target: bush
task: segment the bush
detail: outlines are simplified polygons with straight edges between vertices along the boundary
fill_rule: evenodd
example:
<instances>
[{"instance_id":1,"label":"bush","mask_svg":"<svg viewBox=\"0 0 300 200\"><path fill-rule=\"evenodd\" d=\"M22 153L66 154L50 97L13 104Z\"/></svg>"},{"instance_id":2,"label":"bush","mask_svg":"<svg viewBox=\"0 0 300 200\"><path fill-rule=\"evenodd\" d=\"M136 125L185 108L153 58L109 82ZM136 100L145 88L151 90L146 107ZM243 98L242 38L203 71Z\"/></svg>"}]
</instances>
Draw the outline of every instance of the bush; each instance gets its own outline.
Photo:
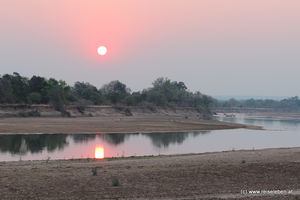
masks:
<instances>
[{"instance_id":1,"label":"bush","mask_svg":"<svg viewBox=\"0 0 300 200\"><path fill-rule=\"evenodd\" d=\"M116 186L115 187L120 185L119 180L116 178L115 177L112 181L112 186Z\"/></svg>"},{"instance_id":2,"label":"bush","mask_svg":"<svg viewBox=\"0 0 300 200\"><path fill-rule=\"evenodd\" d=\"M128 108L126 108L125 111L124 111L126 116L132 116L133 115L130 109Z\"/></svg>"},{"instance_id":3,"label":"bush","mask_svg":"<svg viewBox=\"0 0 300 200\"><path fill-rule=\"evenodd\" d=\"M93 168L92 168L91 172L92 170L92 175L95 176L99 175L98 174L97 170L99 169L96 167L95 167Z\"/></svg>"},{"instance_id":4,"label":"bush","mask_svg":"<svg viewBox=\"0 0 300 200\"><path fill-rule=\"evenodd\" d=\"M153 112L156 112L157 111L156 106L150 103L147 103L146 106L146 108Z\"/></svg>"},{"instance_id":5,"label":"bush","mask_svg":"<svg viewBox=\"0 0 300 200\"><path fill-rule=\"evenodd\" d=\"M88 100L83 99L79 99L79 100L76 101L78 102L75 102L76 107L77 111L81 113L82 114L84 114L85 110L88 106L89 105L95 104L94 103Z\"/></svg>"},{"instance_id":6,"label":"bush","mask_svg":"<svg viewBox=\"0 0 300 200\"><path fill-rule=\"evenodd\" d=\"M76 107L79 113L84 114L84 113L86 106L80 105Z\"/></svg>"},{"instance_id":7,"label":"bush","mask_svg":"<svg viewBox=\"0 0 300 200\"><path fill-rule=\"evenodd\" d=\"M41 115L39 111L37 110L31 110L33 111L25 112L20 112L19 111L18 116L23 117L40 117Z\"/></svg>"},{"instance_id":8,"label":"bush","mask_svg":"<svg viewBox=\"0 0 300 200\"><path fill-rule=\"evenodd\" d=\"M71 113L65 110L62 110L61 112L61 116L64 117L71 117Z\"/></svg>"}]
</instances>

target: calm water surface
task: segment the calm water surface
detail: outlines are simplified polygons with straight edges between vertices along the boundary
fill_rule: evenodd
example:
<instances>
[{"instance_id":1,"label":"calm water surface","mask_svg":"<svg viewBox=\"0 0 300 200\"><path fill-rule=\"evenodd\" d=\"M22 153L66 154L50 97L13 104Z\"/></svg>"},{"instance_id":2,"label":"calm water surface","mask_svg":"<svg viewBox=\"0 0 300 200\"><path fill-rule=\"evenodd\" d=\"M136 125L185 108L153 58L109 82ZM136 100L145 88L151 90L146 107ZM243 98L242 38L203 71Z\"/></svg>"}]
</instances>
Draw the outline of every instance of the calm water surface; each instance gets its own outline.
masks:
<instances>
[{"instance_id":1,"label":"calm water surface","mask_svg":"<svg viewBox=\"0 0 300 200\"><path fill-rule=\"evenodd\" d=\"M34 160L57 159L83 158L110 157L151 155L211 152L228 150L273 148L284 147L296 147L300 146L300 119L286 120L280 120L264 118L249 118L240 116L236 118L218 118L219 120L263 126L268 130L248 130L244 129L228 130L204 131L177 133L152 133L146 134L142 133L136 134L92 134L88 135L72 134L68 134L14 135L0 135L0 161Z\"/></svg>"}]
</instances>

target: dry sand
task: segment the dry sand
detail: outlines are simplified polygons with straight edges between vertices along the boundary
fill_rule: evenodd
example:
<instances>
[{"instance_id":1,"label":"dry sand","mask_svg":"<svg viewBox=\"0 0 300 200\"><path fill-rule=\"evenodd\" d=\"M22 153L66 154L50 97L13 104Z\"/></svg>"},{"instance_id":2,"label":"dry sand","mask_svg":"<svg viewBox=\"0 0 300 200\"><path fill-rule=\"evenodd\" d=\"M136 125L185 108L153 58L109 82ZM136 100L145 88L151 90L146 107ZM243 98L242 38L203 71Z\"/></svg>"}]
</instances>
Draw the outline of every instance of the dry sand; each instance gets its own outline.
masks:
<instances>
[{"instance_id":1,"label":"dry sand","mask_svg":"<svg viewBox=\"0 0 300 200\"><path fill-rule=\"evenodd\" d=\"M261 127L224 122L205 120L186 119L182 117L147 115L149 116L115 117L89 117L67 118L52 118L48 117L34 118L0 118L0 133L10 133L14 134L23 133L105 133L121 133L144 132L167 132L178 131L201 130L208 130L229 129L238 128L261 129Z\"/></svg>"},{"instance_id":2,"label":"dry sand","mask_svg":"<svg viewBox=\"0 0 300 200\"><path fill-rule=\"evenodd\" d=\"M300 199L300 148L290 148L288 149L274 149L243 151L236 151L187 155L162 156L147 158L126 158L114 160L107 159L94 161L90 160L46 161L33 161L5 162L0 163L0 199L150 199L266 199ZM256 196L240 194L241 190L267 190L294 191L289 195L264 195L260 194ZM113 178L118 178L120 186L112 186ZM98 175L93 177L92 172L93 167L97 167Z\"/></svg>"}]
</instances>

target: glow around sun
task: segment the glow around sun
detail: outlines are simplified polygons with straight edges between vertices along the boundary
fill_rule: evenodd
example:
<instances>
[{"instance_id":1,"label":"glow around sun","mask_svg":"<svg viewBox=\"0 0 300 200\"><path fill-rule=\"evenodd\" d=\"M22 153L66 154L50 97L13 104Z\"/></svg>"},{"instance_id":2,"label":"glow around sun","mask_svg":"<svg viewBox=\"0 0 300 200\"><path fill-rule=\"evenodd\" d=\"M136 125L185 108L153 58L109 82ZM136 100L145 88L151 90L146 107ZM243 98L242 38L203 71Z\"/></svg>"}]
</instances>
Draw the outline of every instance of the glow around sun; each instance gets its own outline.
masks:
<instances>
[{"instance_id":1,"label":"glow around sun","mask_svg":"<svg viewBox=\"0 0 300 200\"><path fill-rule=\"evenodd\" d=\"M107 52L107 48L104 46L99 46L97 50L98 54L102 56L104 56Z\"/></svg>"}]
</instances>

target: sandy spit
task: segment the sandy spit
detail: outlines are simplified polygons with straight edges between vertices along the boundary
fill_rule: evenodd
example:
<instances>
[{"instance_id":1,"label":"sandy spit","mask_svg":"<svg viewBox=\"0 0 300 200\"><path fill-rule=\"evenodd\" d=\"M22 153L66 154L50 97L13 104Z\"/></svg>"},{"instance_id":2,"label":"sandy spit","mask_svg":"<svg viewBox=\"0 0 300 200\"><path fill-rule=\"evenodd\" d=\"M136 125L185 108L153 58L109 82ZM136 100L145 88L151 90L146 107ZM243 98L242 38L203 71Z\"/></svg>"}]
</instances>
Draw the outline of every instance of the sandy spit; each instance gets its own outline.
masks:
<instances>
[{"instance_id":1,"label":"sandy spit","mask_svg":"<svg viewBox=\"0 0 300 200\"><path fill-rule=\"evenodd\" d=\"M140 116L136 117L89 117L67 118L39 117L41 118L0 118L0 134L11 134L46 133L52 134L61 133L76 133L80 134L89 133L124 133L147 132L173 132L203 130L211 130L230 129L239 128L258 129L262 129L262 127L246 125L231 123L207 120L184 119L183 117L165 116Z\"/></svg>"}]
</instances>

